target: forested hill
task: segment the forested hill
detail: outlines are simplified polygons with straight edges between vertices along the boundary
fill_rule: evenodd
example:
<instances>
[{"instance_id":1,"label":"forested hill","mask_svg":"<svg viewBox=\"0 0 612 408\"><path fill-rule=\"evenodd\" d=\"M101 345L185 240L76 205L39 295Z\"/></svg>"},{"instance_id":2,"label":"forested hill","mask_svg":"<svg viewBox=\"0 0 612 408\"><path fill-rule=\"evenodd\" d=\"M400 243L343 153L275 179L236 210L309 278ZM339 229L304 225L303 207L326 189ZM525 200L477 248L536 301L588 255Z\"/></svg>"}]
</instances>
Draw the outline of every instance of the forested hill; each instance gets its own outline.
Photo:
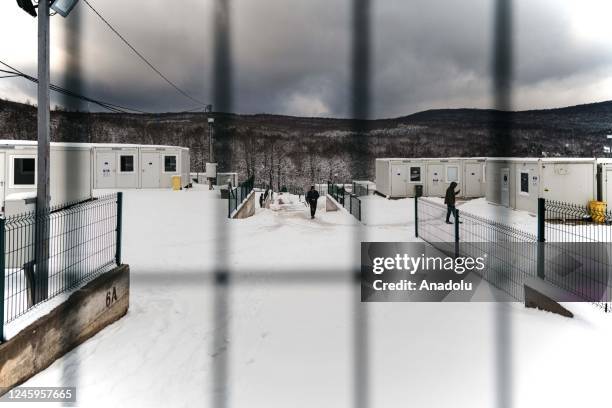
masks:
<instances>
[{"instance_id":1,"label":"forested hill","mask_svg":"<svg viewBox=\"0 0 612 408\"><path fill-rule=\"evenodd\" d=\"M240 171L242 178L254 173L259 182L272 182L276 185L300 185L333 177L339 180L374 178L374 157L402 157L487 156L500 154L518 156L562 155L567 156L600 156L608 134L612 134L612 101L556 109L513 112L472 109L430 110L399 118L367 121L355 121L343 119L309 118L261 114L255 115L215 114L215 151L222 171ZM201 170L208 156L207 131L207 117L205 113L165 114L126 114L53 111L52 116L52 141L133 143L181 145L191 148L192 171ZM29 105L0 100L0 139L36 139L36 108Z\"/></svg>"}]
</instances>

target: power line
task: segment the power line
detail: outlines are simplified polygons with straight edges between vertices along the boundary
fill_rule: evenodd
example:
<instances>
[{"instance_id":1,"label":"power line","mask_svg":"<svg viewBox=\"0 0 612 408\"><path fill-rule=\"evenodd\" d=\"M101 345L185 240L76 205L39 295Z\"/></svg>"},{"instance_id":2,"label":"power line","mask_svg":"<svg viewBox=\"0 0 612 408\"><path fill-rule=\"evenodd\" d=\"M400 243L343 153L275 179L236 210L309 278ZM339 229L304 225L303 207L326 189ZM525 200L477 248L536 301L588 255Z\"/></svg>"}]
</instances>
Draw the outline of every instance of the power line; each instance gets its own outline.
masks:
<instances>
[{"instance_id":1,"label":"power line","mask_svg":"<svg viewBox=\"0 0 612 408\"><path fill-rule=\"evenodd\" d=\"M117 113L123 113L128 114L133 112L145 114L152 114L154 113L143 111L138 109L103 101L86 96L50 83L50 89L54 91L71 97L89 102L108 110ZM9 74L5 76L0 76L0 79L19 77L34 83L38 83L38 79L23 72L1 60L0 63L10 70L0 69L0 73ZM174 112L165 112L168 113L191 113L200 110L208 111L210 105L205 105L204 107L200 106L195 107Z\"/></svg>"},{"instance_id":2,"label":"power line","mask_svg":"<svg viewBox=\"0 0 612 408\"><path fill-rule=\"evenodd\" d=\"M147 112L137 109L111 103L91 98L61 87L54 84L50 84L49 88L54 91L74 98L83 100L94 104L110 111L118 113L128 113L133 112L146 114ZM6 73L10 75L21 77L33 83L38 83L38 78L29 75L0 60L0 64L1 64L10 70L6 70L0 69L0 72Z\"/></svg>"},{"instance_id":3,"label":"power line","mask_svg":"<svg viewBox=\"0 0 612 408\"><path fill-rule=\"evenodd\" d=\"M193 97L179 87L173 82L169 79L153 65L110 24L87 0L82 0L109 28L144 62L156 73L166 82L181 94L187 98L201 105L205 105L207 104Z\"/></svg>"}]
</instances>

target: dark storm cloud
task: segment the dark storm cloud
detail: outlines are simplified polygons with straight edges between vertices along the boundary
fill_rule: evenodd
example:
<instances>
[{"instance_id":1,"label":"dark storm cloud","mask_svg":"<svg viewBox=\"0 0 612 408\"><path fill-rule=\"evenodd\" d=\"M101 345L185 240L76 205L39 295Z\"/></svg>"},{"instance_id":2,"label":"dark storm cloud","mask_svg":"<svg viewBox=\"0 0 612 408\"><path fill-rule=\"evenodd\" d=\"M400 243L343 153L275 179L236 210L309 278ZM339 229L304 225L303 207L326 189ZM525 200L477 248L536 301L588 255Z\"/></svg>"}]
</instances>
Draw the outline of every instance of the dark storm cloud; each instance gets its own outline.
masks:
<instances>
[{"instance_id":1,"label":"dark storm cloud","mask_svg":"<svg viewBox=\"0 0 612 408\"><path fill-rule=\"evenodd\" d=\"M272 113L302 115L349 116L350 77L351 0L326 1L322 0L231 0L231 10L234 110L243 113ZM372 0L372 117L398 116L429 108L490 106L490 70L493 45L491 41L493 0ZM515 108L545 107L588 102L602 97L604 91L592 92L593 85L607 79L612 62L609 42L590 42L576 37L569 0L522 0L514 3L515 79ZM54 80L93 96L116 103L154 111L178 110L193 107L193 103L176 92L133 55L84 5L80 4L68 20L54 18L53 31L63 33L54 37L58 64L54 64ZM208 102L212 99L213 37L212 1L190 0L169 4L160 0L129 2L110 0L92 2L143 54L171 79L198 99ZM33 100L32 88L21 84L20 89ZM34 53L30 64L25 65L33 74L35 57ZM574 90L570 95L564 90L568 85ZM12 55L1 55L10 60Z\"/></svg>"}]
</instances>

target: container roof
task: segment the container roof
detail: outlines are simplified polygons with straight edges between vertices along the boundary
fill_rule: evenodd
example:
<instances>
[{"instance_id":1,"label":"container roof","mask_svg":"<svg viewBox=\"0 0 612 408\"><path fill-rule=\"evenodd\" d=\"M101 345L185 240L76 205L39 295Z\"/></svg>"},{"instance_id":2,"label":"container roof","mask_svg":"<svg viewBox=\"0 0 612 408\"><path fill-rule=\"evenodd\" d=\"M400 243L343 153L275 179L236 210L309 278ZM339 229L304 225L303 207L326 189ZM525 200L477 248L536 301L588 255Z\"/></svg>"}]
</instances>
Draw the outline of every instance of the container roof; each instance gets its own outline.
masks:
<instances>
[{"instance_id":1,"label":"container roof","mask_svg":"<svg viewBox=\"0 0 612 408\"><path fill-rule=\"evenodd\" d=\"M64 147L83 148L106 147L118 147L133 148L140 147L163 148L176 148L187 149L184 147L178 146L160 145L138 144L104 143L89 143L67 142L51 142L52 146ZM37 146L37 141L33 140L0 140L0 148L4 146Z\"/></svg>"},{"instance_id":2,"label":"container roof","mask_svg":"<svg viewBox=\"0 0 612 408\"><path fill-rule=\"evenodd\" d=\"M487 157L448 157L430 158L424 157L426 158L422 158L378 158L375 160L386 161L429 161L452 160L485 160Z\"/></svg>"},{"instance_id":3,"label":"container roof","mask_svg":"<svg viewBox=\"0 0 612 408\"><path fill-rule=\"evenodd\" d=\"M586 163L593 162L596 160L593 158L587 158L565 157L548 157L544 158L526 157L492 157L487 159L487 161L496 161L519 162L536 162L540 161L544 163L581 163L579 162Z\"/></svg>"}]
</instances>

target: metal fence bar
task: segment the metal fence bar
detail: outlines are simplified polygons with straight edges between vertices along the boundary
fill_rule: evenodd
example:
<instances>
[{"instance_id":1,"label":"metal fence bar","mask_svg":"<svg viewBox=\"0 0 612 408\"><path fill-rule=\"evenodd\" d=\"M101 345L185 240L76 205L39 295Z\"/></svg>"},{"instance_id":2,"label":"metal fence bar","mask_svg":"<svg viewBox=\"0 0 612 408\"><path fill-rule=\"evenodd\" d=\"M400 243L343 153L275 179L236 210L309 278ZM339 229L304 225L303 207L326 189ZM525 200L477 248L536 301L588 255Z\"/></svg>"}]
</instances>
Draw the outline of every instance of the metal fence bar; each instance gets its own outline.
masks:
<instances>
[{"instance_id":1,"label":"metal fence bar","mask_svg":"<svg viewBox=\"0 0 612 408\"><path fill-rule=\"evenodd\" d=\"M5 301L6 297L5 290L5 275L6 277L5 268L5 219L0 217L0 293L2 296L0 303L0 343L4 341L4 327Z\"/></svg>"},{"instance_id":2,"label":"metal fence bar","mask_svg":"<svg viewBox=\"0 0 612 408\"><path fill-rule=\"evenodd\" d=\"M544 198L538 198L538 210L537 217L538 221L537 234L537 239L538 243L537 250L537 274L540 279L545 279L545 247L544 243L546 239L545 236L545 207L546 207Z\"/></svg>"},{"instance_id":3,"label":"metal fence bar","mask_svg":"<svg viewBox=\"0 0 612 408\"><path fill-rule=\"evenodd\" d=\"M116 235L116 262L117 266L121 265L122 245L122 220L123 198L123 193L118 191L117 198L117 212Z\"/></svg>"}]
</instances>

